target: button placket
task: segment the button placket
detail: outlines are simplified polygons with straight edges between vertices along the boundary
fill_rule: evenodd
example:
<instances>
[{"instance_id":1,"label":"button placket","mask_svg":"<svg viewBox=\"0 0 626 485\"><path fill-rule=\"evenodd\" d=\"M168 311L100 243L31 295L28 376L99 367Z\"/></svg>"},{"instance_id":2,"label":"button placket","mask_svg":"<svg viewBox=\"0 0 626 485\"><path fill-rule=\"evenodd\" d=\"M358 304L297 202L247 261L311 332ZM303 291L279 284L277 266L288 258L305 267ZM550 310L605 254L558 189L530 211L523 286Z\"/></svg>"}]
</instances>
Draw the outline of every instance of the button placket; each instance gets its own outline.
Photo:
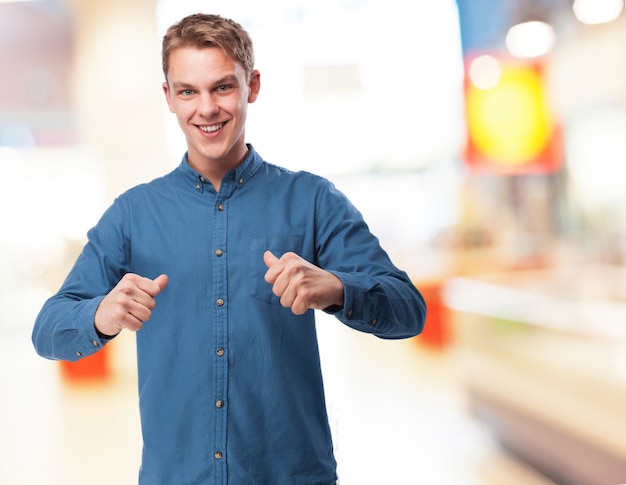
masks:
<instances>
[{"instance_id":1,"label":"button placket","mask_svg":"<svg viewBox=\"0 0 626 485\"><path fill-rule=\"evenodd\" d=\"M228 200L224 194L229 194L229 182L224 180L214 206L214 212L212 232L213 238L211 243L214 251L212 287L211 291L214 303L212 315L213 339L215 346L213 361L213 400L214 426L212 443L215 458L220 465L215 468L216 483L222 483L219 477L226 477L226 462L224 453L227 440L226 436L227 424L227 406L224 398L227 394L228 380L228 358L225 358L225 350L228 344L227 340L228 332L227 290L228 286L227 282L228 278L226 251L227 253Z\"/></svg>"}]
</instances>

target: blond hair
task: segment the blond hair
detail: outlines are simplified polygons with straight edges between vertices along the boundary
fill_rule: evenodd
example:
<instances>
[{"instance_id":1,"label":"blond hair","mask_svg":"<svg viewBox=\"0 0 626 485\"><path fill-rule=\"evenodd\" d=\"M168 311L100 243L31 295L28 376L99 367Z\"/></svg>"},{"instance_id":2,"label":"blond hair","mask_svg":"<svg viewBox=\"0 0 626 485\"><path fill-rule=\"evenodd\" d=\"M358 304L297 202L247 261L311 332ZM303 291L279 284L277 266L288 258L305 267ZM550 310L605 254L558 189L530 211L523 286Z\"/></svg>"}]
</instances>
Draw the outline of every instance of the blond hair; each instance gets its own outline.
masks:
<instances>
[{"instance_id":1,"label":"blond hair","mask_svg":"<svg viewBox=\"0 0 626 485\"><path fill-rule=\"evenodd\" d=\"M163 37L162 48L162 67L166 80L169 68L169 59L172 52L179 48L188 47L200 49L212 47L220 48L243 67L249 80L254 68L254 56L251 38L241 25L234 21L217 15L197 13L186 17L171 26Z\"/></svg>"}]
</instances>

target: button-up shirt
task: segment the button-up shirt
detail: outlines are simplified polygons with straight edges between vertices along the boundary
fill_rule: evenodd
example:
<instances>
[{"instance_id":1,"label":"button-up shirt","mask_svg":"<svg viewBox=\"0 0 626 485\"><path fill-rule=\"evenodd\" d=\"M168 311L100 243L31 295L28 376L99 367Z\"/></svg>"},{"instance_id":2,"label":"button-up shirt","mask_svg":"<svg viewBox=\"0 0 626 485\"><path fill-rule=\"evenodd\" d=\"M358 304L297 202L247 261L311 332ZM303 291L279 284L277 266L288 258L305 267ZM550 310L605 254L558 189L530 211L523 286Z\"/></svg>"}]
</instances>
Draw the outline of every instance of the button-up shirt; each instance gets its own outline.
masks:
<instances>
[{"instance_id":1,"label":"button-up shirt","mask_svg":"<svg viewBox=\"0 0 626 485\"><path fill-rule=\"evenodd\" d=\"M344 284L344 306L325 309L347 326L385 338L404 338L420 333L425 317L425 302L405 273L394 266L353 205L327 179L304 172L293 172L265 162L249 144L249 154L239 166L225 175L218 191L183 158L180 166L165 176L136 187L119 196L88 235L88 242L58 293L46 302L35 323L33 342L40 355L54 359L75 360L98 351L108 341L94 329L94 315L99 303L127 272L153 278L165 272L170 284L158 295L152 317L136 335L140 410L144 448L138 483L148 485L221 484L328 485L336 483L336 467L326 411L313 311L298 316L282 306L265 279L264 251L270 250L278 257L290 251L335 274Z\"/></svg>"}]
</instances>

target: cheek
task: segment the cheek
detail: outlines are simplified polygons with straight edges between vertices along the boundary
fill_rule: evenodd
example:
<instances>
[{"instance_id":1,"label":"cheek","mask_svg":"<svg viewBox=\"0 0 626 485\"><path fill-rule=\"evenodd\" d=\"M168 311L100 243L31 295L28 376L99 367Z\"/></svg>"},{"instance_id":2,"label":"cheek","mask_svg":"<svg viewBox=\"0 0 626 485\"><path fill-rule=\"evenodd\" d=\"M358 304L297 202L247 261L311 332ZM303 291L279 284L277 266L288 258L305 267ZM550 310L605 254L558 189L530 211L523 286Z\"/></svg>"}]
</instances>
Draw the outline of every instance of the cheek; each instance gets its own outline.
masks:
<instances>
[{"instance_id":1,"label":"cheek","mask_svg":"<svg viewBox=\"0 0 626 485\"><path fill-rule=\"evenodd\" d=\"M175 102L169 106L170 110L175 114L177 118L181 121L185 120L189 118L193 115L193 107L191 103L187 103Z\"/></svg>"},{"instance_id":2,"label":"cheek","mask_svg":"<svg viewBox=\"0 0 626 485\"><path fill-rule=\"evenodd\" d=\"M248 105L248 101L244 98L240 98L238 103L236 107L237 111L237 114L240 119L245 120L247 112Z\"/></svg>"}]
</instances>

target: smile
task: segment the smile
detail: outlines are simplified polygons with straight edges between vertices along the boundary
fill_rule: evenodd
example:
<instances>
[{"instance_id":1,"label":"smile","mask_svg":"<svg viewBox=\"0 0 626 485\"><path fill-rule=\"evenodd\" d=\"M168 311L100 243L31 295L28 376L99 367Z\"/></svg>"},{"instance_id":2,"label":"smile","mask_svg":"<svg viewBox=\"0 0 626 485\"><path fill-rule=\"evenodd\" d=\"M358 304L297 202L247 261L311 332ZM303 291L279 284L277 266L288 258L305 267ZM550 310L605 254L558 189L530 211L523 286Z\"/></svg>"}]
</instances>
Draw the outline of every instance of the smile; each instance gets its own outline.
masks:
<instances>
[{"instance_id":1,"label":"smile","mask_svg":"<svg viewBox=\"0 0 626 485\"><path fill-rule=\"evenodd\" d=\"M221 123L219 124L207 126L198 126L202 132L207 133L212 133L217 131L223 127L226 123Z\"/></svg>"}]
</instances>

